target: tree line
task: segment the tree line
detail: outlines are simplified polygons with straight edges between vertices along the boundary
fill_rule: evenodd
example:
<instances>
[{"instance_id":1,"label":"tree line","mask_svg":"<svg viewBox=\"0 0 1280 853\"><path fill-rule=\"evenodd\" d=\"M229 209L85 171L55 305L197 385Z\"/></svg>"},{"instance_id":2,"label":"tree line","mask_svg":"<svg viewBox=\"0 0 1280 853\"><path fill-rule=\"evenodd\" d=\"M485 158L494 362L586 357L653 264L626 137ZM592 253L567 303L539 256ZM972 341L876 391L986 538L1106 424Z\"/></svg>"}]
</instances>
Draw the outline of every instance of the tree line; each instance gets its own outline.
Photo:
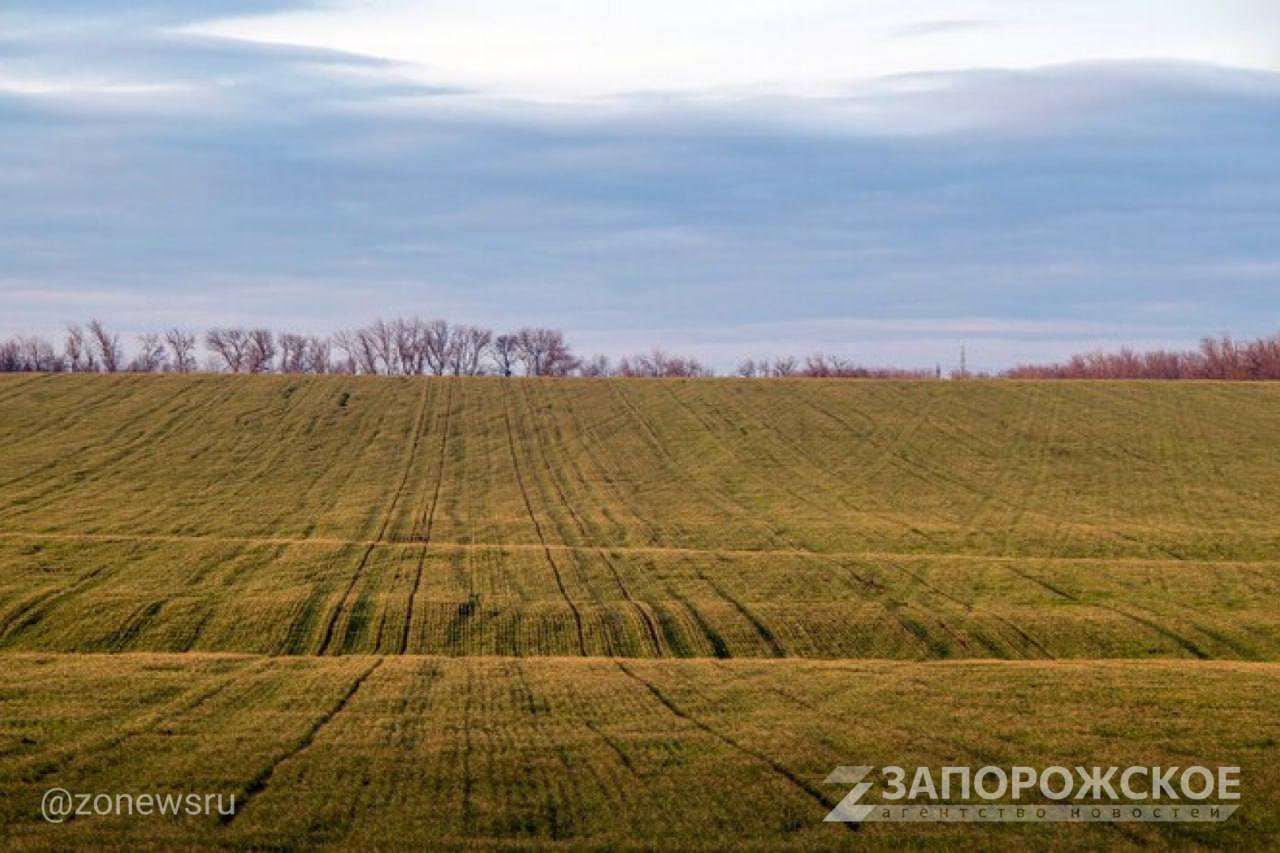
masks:
<instances>
[{"instance_id":1,"label":"tree line","mask_svg":"<svg viewBox=\"0 0 1280 853\"><path fill-rule=\"evenodd\" d=\"M698 360L657 349L612 361L604 355L577 357L559 329L527 327L501 334L476 326L402 316L327 335L306 335L263 328L221 327L208 329L202 336L180 328L138 335L128 355L119 337L94 318L85 325L68 324L60 348L41 336L21 335L0 341L0 372L156 373L161 372L283 373L393 375L699 377L715 376L714 370ZM1187 379L1280 380L1280 334L1248 341L1236 341L1227 335L1202 340L1197 350L1101 351L1073 356L1065 362L1021 365L992 375L953 371L950 378L1075 379ZM817 353L801 359L791 356L743 360L734 373L745 378L942 379L942 369L867 368L839 356Z\"/></svg>"},{"instance_id":2,"label":"tree line","mask_svg":"<svg viewBox=\"0 0 1280 853\"><path fill-rule=\"evenodd\" d=\"M39 335L20 335L0 341L0 372L155 373L159 372L282 373L395 375L658 376L708 376L713 372L695 359L670 356L660 350L621 359L615 366L605 355L582 359L574 354L561 330L527 326L502 335L477 326L408 317L377 321L330 335L306 335L260 327L215 327L201 335L179 328L137 336L132 354L127 356L120 337L95 318L84 325L68 324L60 348Z\"/></svg>"},{"instance_id":3,"label":"tree line","mask_svg":"<svg viewBox=\"0 0 1280 853\"><path fill-rule=\"evenodd\" d=\"M1172 350L1162 349L1141 351L1125 348L1115 352L1098 351L1074 356L1063 362L1038 365L1021 365L1004 372L1002 377L1018 379L1077 379L1232 380L1280 380L1280 334L1240 342L1226 334L1216 337L1204 337L1196 350Z\"/></svg>"}]
</instances>

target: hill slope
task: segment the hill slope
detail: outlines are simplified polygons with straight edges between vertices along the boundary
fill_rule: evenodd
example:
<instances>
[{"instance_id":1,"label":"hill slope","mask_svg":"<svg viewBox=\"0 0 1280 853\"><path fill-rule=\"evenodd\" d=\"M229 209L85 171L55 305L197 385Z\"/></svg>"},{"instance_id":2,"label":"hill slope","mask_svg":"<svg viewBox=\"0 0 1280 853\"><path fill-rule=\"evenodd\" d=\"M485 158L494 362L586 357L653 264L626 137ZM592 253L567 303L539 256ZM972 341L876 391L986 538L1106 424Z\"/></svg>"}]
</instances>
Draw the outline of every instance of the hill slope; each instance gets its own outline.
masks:
<instances>
[{"instance_id":1,"label":"hill slope","mask_svg":"<svg viewBox=\"0 0 1280 853\"><path fill-rule=\"evenodd\" d=\"M5 376L0 384L0 647L10 650L745 657L1143 657L1280 658L1280 531L1273 520L1280 487L1280 387L1267 384L934 382L411 379L265 376Z\"/></svg>"}]
</instances>

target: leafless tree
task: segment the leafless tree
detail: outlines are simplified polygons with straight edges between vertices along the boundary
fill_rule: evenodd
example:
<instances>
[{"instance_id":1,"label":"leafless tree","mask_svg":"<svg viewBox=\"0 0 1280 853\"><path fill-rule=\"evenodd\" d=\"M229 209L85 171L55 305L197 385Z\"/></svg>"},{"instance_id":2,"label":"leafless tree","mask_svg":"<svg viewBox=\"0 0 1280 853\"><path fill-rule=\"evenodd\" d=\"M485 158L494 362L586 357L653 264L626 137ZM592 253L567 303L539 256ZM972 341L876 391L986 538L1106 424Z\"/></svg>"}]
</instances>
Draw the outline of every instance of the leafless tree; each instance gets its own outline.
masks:
<instances>
[{"instance_id":1,"label":"leafless tree","mask_svg":"<svg viewBox=\"0 0 1280 853\"><path fill-rule=\"evenodd\" d=\"M263 328L256 328L249 331L244 352L244 369L250 373L257 373L270 372L276 355L275 336L271 330Z\"/></svg>"},{"instance_id":2,"label":"leafless tree","mask_svg":"<svg viewBox=\"0 0 1280 853\"><path fill-rule=\"evenodd\" d=\"M61 372L64 367L64 360L47 340L38 336L19 336L0 342L0 372Z\"/></svg>"},{"instance_id":3,"label":"leafless tree","mask_svg":"<svg viewBox=\"0 0 1280 853\"><path fill-rule=\"evenodd\" d=\"M327 338L320 336L310 336L307 340L305 361L306 371L315 374L322 374L331 372L330 349L330 343Z\"/></svg>"},{"instance_id":4,"label":"leafless tree","mask_svg":"<svg viewBox=\"0 0 1280 853\"><path fill-rule=\"evenodd\" d=\"M625 357L619 362L618 374L624 376L660 378L710 376L713 372L695 359L687 357L673 356L660 349L655 349L649 353Z\"/></svg>"},{"instance_id":5,"label":"leafless tree","mask_svg":"<svg viewBox=\"0 0 1280 853\"><path fill-rule=\"evenodd\" d=\"M449 368L452 333L452 328L445 320L435 320L426 324L423 355L427 369L434 375L443 375Z\"/></svg>"},{"instance_id":6,"label":"leafless tree","mask_svg":"<svg viewBox=\"0 0 1280 853\"><path fill-rule=\"evenodd\" d=\"M500 375L508 377L512 375L514 367L519 357L519 342L517 334L504 334L496 336L491 349L493 359Z\"/></svg>"},{"instance_id":7,"label":"leafless tree","mask_svg":"<svg viewBox=\"0 0 1280 853\"><path fill-rule=\"evenodd\" d=\"M164 343L160 335L156 333L146 333L138 337L138 352L128 365L128 371L143 373L158 372L166 368L168 359Z\"/></svg>"},{"instance_id":8,"label":"leafless tree","mask_svg":"<svg viewBox=\"0 0 1280 853\"><path fill-rule=\"evenodd\" d=\"M409 318L399 318L393 322L392 327L394 342L394 351L401 372L407 375L420 375L427 371L428 328L426 323L416 316Z\"/></svg>"},{"instance_id":9,"label":"leafless tree","mask_svg":"<svg viewBox=\"0 0 1280 853\"><path fill-rule=\"evenodd\" d=\"M774 358L771 370L771 375L778 377L787 377L792 376L796 373L798 365L797 358L790 356L783 356Z\"/></svg>"},{"instance_id":10,"label":"leafless tree","mask_svg":"<svg viewBox=\"0 0 1280 853\"><path fill-rule=\"evenodd\" d=\"M165 334L164 339L169 351L170 358L169 362L171 371L181 373L190 373L196 369L195 347L196 341L195 335L174 327L169 329Z\"/></svg>"},{"instance_id":11,"label":"leafless tree","mask_svg":"<svg viewBox=\"0 0 1280 853\"><path fill-rule=\"evenodd\" d=\"M114 373L120 370L124 357L119 342L118 336L108 332L100 321L92 319L88 325L89 337L94 347L97 360L101 363L103 370L109 373Z\"/></svg>"},{"instance_id":12,"label":"leafless tree","mask_svg":"<svg viewBox=\"0 0 1280 853\"><path fill-rule=\"evenodd\" d=\"M389 323L378 317L374 322L356 332L361 342L364 363L370 368L367 372L391 375L399 373L400 369L397 348L396 324Z\"/></svg>"},{"instance_id":13,"label":"leafless tree","mask_svg":"<svg viewBox=\"0 0 1280 853\"><path fill-rule=\"evenodd\" d=\"M526 327L516 332L519 358L524 367L526 375L535 376L566 376L576 368L577 362L564 340L563 333L558 330Z\"/></svg>"},{"instance_id":14,"label":"leafless tree","mask_svg":"<svg viewBox=\"0 0 1280 853\"><path fill-rule=\"evenodd\" d=\"M244 369L247 349L249 344L249 334L242 328L211 328L206 334L205 340L206 346L222 363L226 370L235 373L240 373Z\"/></svg>"},{"instance_id":15,"label":"leafless tree","mask_svg":"<svg viewBox=\"0 0 1280 853\"><path fill-rule=\"evenodd\" d=\"M0 340L0 372L19 372L23 370L23 361L17 339Z\"/></svg>"},{"instance_id":16,"label":"leafless tree","mask_svg":"<svg viewBox=\"0 0 1280 853\"><path fill-rule=\"evenodd\" d=\"M64 359L68 370L75 372L96 372L98 368L97 361L92 343L87 339L84 330L77 324L72 323L67 325L67 331L64 343Z\"/></svg>"},{"instance_id":17,"label":"leafless tree","mask_svg":"<svg viewBox=\"0 0 1280 853\"><path fill-rule=\"evenodd\" d=\"M582 361L578 368L580 375L587 377L606 377L616 375L608 357L601 354L597 354L589 359Z\"/></svg>"},{"instance_id":18,"label":"leafless tree","mask_svg":"<svg viewBox=\"0 0 1280 853\"><path fill-rule=\"evenodd\" d=\"M280 373L303 373L307 371L307 337L298 334L281 332L277 338L278 349L280 355L279 368Z\"/></svg>"},{"instance_id":19,"label":"leafless tree","mask_svg":"<svg viewBox=\"0 0 1280 853\"><path fill-rule=\"evenodd\" d=\"M360 356L362 349L357 333L346 330L341 330L332 336L332 346L342 353L342 357L334 362L334 372L355 374L361 372L361 365Z\"/></svg>"},{"instance_id":20,"label":"leafless tree","mask_svg":"<svg viewBox=\"0 0 1280 853\"><path fill-rule=\"evenodd\" d=\"M448 361L449 371L454 375L478 375L484 372L483 360L490 347L493 336L490 330L472 326L455 326L450 336L448 351Z\"/></svg>"}]
</instances>

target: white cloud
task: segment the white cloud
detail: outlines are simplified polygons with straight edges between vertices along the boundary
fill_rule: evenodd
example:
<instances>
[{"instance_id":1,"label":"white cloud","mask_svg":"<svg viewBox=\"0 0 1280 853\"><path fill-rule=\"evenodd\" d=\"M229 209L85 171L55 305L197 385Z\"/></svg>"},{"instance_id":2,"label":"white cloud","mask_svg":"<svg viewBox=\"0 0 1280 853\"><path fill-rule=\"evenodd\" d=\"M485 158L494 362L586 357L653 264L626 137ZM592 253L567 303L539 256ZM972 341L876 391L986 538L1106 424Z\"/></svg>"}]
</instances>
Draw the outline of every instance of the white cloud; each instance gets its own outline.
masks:
<instances>
[{"instance_id":1,"label":"white cloud","mask_svg":"<svg viewBox=\"0 0 1280 853\"><path fill-rule=\"evenodd\" d=\"M1161 58L1280 70L1280 7L1268 0L1086 0L1070 3L1041 0L907 0L903 2L812 0L651 0L603 3L572 0L339 0L324 9L286 12L202 23L189 30L272 43L336 49L414 64L431 82L471 87L506 96L545 99L578 99L622 92L661 91L826 95L838 93L850 82L895 74L980 67L1019 68L1074 61Z\"/></svg>"}]
</instances>

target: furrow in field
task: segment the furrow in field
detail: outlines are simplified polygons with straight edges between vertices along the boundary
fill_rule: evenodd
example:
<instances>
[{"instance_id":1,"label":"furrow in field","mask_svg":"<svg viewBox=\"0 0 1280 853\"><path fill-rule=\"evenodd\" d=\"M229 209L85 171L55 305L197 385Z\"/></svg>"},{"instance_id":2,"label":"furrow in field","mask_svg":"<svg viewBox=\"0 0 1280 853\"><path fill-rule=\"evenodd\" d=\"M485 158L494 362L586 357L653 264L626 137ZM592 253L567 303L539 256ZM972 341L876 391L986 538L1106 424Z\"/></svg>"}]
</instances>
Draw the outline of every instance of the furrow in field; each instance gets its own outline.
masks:
<instances>
[{"instance_id":1,"label":"furrow in field","mask_svg":"<svg viewBox=\"0 0 1280 853\"><path fill-rule=\"evenodd\" d=\"M429 508L415 525L414 537L420 536L422 544L415 566L414 577L407 600L403 626L397 650L397 654L405 654L408 648L416 598L419 590L425 561L431 543L434 521L439 502L440 492L444 477L448 446L453 398L454 383L449 382L446 387L446 393L442 418L440 447L434 485L431 495Z\"/></svg>"},{"instance_id":2,"label":"furrow in field","mask_svg":"<svg viewBox=\"0 0 1280 853\"><path fill-rule=\"evenodd\" d=\"M585 543L595 538L592 531L567 494L557 475L558 468L552 465L542 431L539 427L537 412L533 410L532 403L526 395L525 402L531 416L531 440L538 449L547 478L552 484L560 505L568 512ZM644 626L656 656L660 657L664 654L657 630L649 613L632 594L623 581L616 564L604 548L593 551L604 563L621 594L630 605ZM579 478L585 483L579 470ZM568 467L577 467L571 464Z\"/></svg>"},{"instance_id":3,"label":"furrow in field","mask_svg":"<svg viewBox=\"0 0 1280 853\"><path fill-rule=\"evenodd\" d=\"M235 807L230 814L221 816L220 820L225 825L229 825L247 809L256 797L266 790L273 777L282 764L296 757L310 747L323 728L345 709L367 679L382 665L384 658L379 658L356 678L339 700L324 713L318 717L295 744L263 768L245 785L240 794L235 800Z\"/></svg>"},{"instance_id":4,"label":"furrow in field","mask_svg":"<svg viewBox=\"0 0 1280 853\"><path fill-rule=\"evenodd\" d=\"M339 601L332 611L325 627L317 654L325 655L331 644L338 621L348 607L348 602L352 592L363 575L373 551L382 540L403 494L415 461L417 447L421 437L426 417L429 386L424 382L417 417L413 427L413 434L401 477L382 521L373 540L366 546Z\"/></svg>"},{"instance_id":5,"label":"furrow in field","mask_svg":"<svg viewBox=\"0 0 1280 853\"><path fill-rule=\"evenodd\" d=\"M710 735L736 751L765 764L772 770L825 809L829 810L835 807L836 801L785 766L769 756L742 743L683 709L669 698L653 683L637 673L619 659L614 663L626 676L644 687L658 702L675 716ZM847 831L856 831L860 826L855 823L842 823Z\"/></svg>"},{"instance_id":6,"label":"furrow in field","mask_svg":"<svg viewBox=\"0 0 1280 853\"><path fill-rule=\"evenodd\" d=\"M511 420L506 393L502 397L503 412L513 473L529 519L532 524L548 564L552 571L556 585L563 600L570 610L575 624L577 643L580 655L587 656L587 650L582 617L578 607L569 595L560 570L534 511L520 466L516 450L513 426Z\"/></svg>"},{"instance_id":7,"label":"furrow in field","mask_svg":"<svg viewBox=\"0 0 1280 853\"><path fill-rule=\"evenodd\" d=\"M173 393L152 406L133 410L106 436L96 435L79 449L53 459L47 464L9 481L5 486L7 490L22 479L41 477L40 483L26 491L8 491L8 504L0 512L0 518L10 519L33 512L43 502L55 501L70 488L81 490L84 484L95 480L152 450L154 440L168 432L196 407L201 408L219 401L198 399L190 403L176 403L199 388L194 384L183 384ZM76 471L50 476L47 471L65 464L77 466ZM167 412L167 418L158 424L151 424L151 416L160 412ZM102 458L84 455L94 450L100 450Z\"/></svg>"}]
</instances>

